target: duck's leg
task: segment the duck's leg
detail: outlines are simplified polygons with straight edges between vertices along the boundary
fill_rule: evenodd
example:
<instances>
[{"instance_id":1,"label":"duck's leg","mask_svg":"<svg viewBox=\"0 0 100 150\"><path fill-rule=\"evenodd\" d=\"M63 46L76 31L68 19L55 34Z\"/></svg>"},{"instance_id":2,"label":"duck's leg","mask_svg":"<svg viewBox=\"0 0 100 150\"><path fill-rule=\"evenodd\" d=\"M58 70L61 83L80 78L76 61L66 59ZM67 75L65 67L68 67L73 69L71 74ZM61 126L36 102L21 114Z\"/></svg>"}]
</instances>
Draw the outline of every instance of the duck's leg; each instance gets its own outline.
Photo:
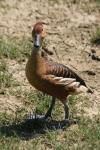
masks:
<instances>
[{"instance_id":1,"label":"duck's leg","mask_svg":"<svg viewBox=\"0 0 100 150\"><path fill-rule=\"evenodd\" d=\"M52 101L50 106L46 114L45 115L45 116L36 115L36 112L34 116L33 113L29 113L27 116L27 119L48 119L46 118L51 117L52 109L54 108L55 104L55 102L56 98L54 97L52 97Z\"/></svg>"},{"instance_id":2,"label":"duck's leg","mask_svg":"<svg viewBox=\"0 0 100 150\"><path fill-rule=\"evenodd\" d=\"M52 97L52 101L50 106L46 114L45 115L45 119L48 119L46 118L51 117L51 114L53 109L55 105L55 102L56 98L54 97Z\"/></svg>"},{"instance_id":3,"label":"duck's leg","mask_svg":"<svg viewBox=\"0 0 100 150\"><path fill-rule=\"evenodd\" d=\"M68 120L69 118L69 107L67 102L65 101L63 101L64 108L65 114L65 120Z\"/></svg>"},{"instance_id":4,"label":"duck's leg","mask_svg":"<svg viewBox=\"0 0 100 150\"><path fill-rule=\"evenodd\" d=\"M76 124L77 122L77 120L73 120L75 119L71 120L69 118L69 107L67 102L65 101L63 102L65 114L65 122L66 120L68 124L69 122L70 126L72 124Z\"/></svg>"}]
</instances>

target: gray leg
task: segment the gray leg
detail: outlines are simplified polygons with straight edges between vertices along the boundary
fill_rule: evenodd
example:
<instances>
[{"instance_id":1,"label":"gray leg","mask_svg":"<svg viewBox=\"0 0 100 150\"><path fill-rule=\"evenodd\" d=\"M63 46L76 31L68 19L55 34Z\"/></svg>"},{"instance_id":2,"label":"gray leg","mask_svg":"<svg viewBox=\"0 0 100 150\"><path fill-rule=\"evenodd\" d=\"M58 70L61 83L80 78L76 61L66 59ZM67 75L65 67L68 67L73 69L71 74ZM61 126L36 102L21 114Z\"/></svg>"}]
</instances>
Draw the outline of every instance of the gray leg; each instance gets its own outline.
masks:
<instances>
[{"instance_id":1,"label":"gray leg","mask_svg":"<svg viewBox=\"0 0 100 150\"><path fill-rule=\"evenodd\" d=\"M63 102L64 106L65 115L65 119L69 119L69 108L68 103L65 102L67 101Z\"/></svg>"},{"instance_id":2,"label":"gray leg","mask_svg":"<svg viewBox=\"0 0 100 150\"><path fill-rule=\"evenodd\" d=\"M52 101L50 107L45 115L45 119L48 119L46 118L51 117L52 109L54 108L55 104L55 102L56 98L54 97L52 97Z\"/></svg>"}]
</instances>

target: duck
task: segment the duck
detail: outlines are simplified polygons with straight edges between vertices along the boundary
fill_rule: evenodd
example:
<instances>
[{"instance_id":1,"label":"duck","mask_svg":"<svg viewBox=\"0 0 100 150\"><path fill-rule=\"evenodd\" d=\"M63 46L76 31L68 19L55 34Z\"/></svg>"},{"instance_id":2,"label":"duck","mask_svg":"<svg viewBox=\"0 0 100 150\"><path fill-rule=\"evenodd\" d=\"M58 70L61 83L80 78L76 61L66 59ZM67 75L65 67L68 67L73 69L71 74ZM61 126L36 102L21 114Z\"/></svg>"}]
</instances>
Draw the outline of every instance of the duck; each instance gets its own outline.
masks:
<instances>
[{"instance_id":1,"label":"duck","mask_svg":"<svg viewBox=\"0 0 100 150\"><path fill-rule=\"evenodd\" d=\"M50 116L52 119L52 111L55 105L56 100L58 100L58 98L63 105L64 109L64 116L65 120L69 120L69 115L68 96L71 95L75 95L86 92L92 94L93 92L86 84L85 82L80 76L67 66L63 64L61 64L52 60L50 60L42 54L43 51L42 46L43 40L44 40L46 36L46 32L44 26L45 23L43 22L37 22L34 26L32 32L33 44L33 48L30 56L26 65L26 76L30 84L36 89L44 94L50 95L52 97L51 104L49 108L44 117L46 119L48 119Z\"/></svg>"}]
</instances>

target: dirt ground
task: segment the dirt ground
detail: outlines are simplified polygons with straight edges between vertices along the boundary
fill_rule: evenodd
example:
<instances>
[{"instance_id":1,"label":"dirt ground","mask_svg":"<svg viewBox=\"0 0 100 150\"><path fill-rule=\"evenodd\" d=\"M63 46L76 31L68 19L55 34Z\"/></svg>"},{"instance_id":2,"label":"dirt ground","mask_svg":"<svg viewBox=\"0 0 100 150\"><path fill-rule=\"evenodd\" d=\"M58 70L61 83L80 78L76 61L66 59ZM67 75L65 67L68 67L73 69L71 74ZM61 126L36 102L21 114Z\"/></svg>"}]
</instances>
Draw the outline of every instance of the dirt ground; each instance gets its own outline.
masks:
<instances>
[{"instance_id":1,"label":"dirt ground","mask_svg":"<svg viewBox=\"0 0 100 150\"><path fill-rule=\"evenodd\" d=\"M20 38L24 36L27 37L31 37L31 33L33 25L38 21L42 21L46 23L45 28L46 28L48 44L48 49L54 51L54 55L52 56L54 60L67 65L79 74L86 82L90 87L94 89L94 95L89 94L88 96L92 104L90 108L86 110L90 116L98 113L100 109L100 61L92 60L89 56L87 52L91 52L91 49L95 49L98 56L100 55L100 47L91 44L90 40L92 36L95 32L96 27L100 26L100 7L98 8L97 4L92 0L91 2L88 0L0 0L0 35L8 35L14 37ZM29 87L29 85L26 79L24 71L26 62L20 65L16 61L12 60L8 60L9 70L17 80L22 84L24 80L24 86ZM2 98L0 95L0 105L4 108L13 105L13 107L19 107L23 104L10 96L8 101L6 96ZM96 75L92 76L87 73L88 69L94 71ZM12 99L15 100L11 104ZM5 104L9 104L6 107Z\"/></svg>"}]
</instances>

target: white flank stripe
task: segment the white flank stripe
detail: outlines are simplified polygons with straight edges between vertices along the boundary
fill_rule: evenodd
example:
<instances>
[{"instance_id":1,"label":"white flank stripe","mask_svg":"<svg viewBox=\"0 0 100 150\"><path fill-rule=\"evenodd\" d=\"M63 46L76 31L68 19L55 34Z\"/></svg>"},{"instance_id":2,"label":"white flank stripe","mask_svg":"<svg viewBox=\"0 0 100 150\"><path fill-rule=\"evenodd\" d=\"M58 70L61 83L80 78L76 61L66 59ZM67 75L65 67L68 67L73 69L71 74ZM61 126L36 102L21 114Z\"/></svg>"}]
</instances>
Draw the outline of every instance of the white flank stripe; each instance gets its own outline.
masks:
<instances>
[{"instance_id":1,"label":"white flank stripe","mask_svg":"<svg viewBox=\"0 0 100 150\"><path fill-rule=\"evenodd\" d=\"M54 77L55 80L59 80L63 78L61 77Z\"/></svg>"},{"instance_id":2,"label":"white flank stripe","mask_svg":"<svg viewBox=\"0 0 100 150\"><path fill-rule=\"evenodd\" d=\"M78 82L74 82L70 84L69 87L78 87L80 83Z\"/></svg>"},{"instance_id":3,"label":"white flank stripe","mask_svg":"<svg viewBox=\"0 0 100 150\"><path fill-rule=\"evenodd\" d=\"M67 82L72 81L70 82L75 81L75 79L69 78L70 79L66 78L63 78L59 81L63 82Z\"/></svg>"},{"instance_id":4,"label":"white flank stripe","mask_svg":"<svg viewBox=\"0 0 100 150\"><path fill-rule=\"evenodd\" d=\"M76 91L80 93L85 92L89 91L88 90L88 88L82 85L78 88L77 89Z\"/></svg>"}]
</instances>

